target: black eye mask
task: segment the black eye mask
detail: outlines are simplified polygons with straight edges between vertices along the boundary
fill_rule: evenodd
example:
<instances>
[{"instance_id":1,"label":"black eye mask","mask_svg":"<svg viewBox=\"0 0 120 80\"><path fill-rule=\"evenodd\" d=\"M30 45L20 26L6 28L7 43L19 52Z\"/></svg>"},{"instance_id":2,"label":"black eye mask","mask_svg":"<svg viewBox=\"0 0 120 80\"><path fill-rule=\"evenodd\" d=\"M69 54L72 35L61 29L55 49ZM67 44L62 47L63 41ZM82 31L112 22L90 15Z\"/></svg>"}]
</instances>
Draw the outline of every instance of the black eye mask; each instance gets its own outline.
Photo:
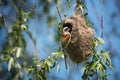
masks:
<instances>
[{"instance_id":1,"label":"black eye mask","mask_svg":"<svg viewBox=\"0 0 120 80\"><path fill-rule=\"evenodd\" d=\"M63 24L63 32L70 32L71 34L72 29L72 25L70 23L67 23Z\"/></svg>"},{"instance_id":2,"label":"black eye mask","mask_svg":"<svg viewBox=\"0 0 120 80\"><path fill-rule=\"evenodd\" d=\"M63 32L70 32L70 28L68 27L64 27L63 30Z\"/></svg>"}]
</instances>

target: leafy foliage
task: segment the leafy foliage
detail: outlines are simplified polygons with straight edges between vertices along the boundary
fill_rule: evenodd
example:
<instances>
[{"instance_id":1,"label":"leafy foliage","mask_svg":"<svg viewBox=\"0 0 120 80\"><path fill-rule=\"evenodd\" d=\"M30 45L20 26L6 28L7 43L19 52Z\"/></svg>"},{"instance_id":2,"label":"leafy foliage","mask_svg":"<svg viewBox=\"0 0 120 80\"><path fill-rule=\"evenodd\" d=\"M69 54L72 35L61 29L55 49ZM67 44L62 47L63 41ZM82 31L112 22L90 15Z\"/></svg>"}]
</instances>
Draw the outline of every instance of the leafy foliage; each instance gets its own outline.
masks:
<instances>
[{"instance_id":1,"label":"leafy foliage","mask_svg":"<svg viewBox=\"0 0 120 80\"><path fill-rule=\"evenodd\" d=\"M36 68L33 66L29 66L28 69L28 75L29 75L35 72L35 71L37 72L33 75L37 78L35 79L43 80L47 80L46 75L46 73L49 73L51 69L55 67L56 65L57 67L57 72L59 72L60 68L60 66L58 60L59 58L63 58L63 53L61 52L56 52L51 54L54 54L52 56L48 56L48 58L44 59L39 62L38 62L36 66L38 68ZM38 60L34 58L35 63L34 61L35 64L36 62L36 60ZM38 70L35 70L36 69Z\"/></svg>"},{"instance_id":2,"label":"leafy foliage","mask_svg":"<svg viewBox=\"0 0 120 80\"><path fill-rule=\"evenodd\" d=\"M8 30L8 40L7 47L6 45L2 51L2 54L0 54L1 58L0 56L1 61L8 62L7 65L8 63L8 71L12 71L10 70L14 67L17 71L18 69L18 71L22 69L20 68L25 65L22 63L21 64L19 60L22 60L23 57L25 52L26 42L22 33L23 31L26 32L32 39L31 33L28 28L27 24L26 23L29 17L30 19L31 15L29 12L24 12L22 9L20 13L18 16L18 22L15 23L11 25L10 30Z\"/></svg>"},{"instance_id":3,"label":"leafy foliage","mask_svg":"<svg viewBox=\"0 0 120 80\"><path fill-rule=\"evenodd\" d=\"M98 49L99 45L103 45L104 43L104 42L101 38L95 37L93 43L94 41L94 50L93 48L94 51L92 56L92 60L91 61L86 63L85 66L85 68L83 76L82 75L83 80L90 80L90 77L92 77L96 75L97 76L97 80L103 79L101 80L107 80L107 77L111 76L109 75L111 74L106 74L107 67L112 68L110 69L114 70L112 66L111 60L109 56L109 51L104 51L102 48L99 52Z\"/></svg>"}]
</instances>

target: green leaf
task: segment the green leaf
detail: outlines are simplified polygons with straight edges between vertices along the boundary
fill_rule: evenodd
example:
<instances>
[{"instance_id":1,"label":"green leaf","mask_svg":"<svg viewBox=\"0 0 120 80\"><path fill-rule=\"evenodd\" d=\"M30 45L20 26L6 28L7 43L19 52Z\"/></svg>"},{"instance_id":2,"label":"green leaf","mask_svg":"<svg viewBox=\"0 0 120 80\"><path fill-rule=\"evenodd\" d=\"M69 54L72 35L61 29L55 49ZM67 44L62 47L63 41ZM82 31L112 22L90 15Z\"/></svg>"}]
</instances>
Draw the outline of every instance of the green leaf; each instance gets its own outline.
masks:
<instances>
[{"instance_id":1,"label":"green leaf","mask_svg":"<svg viewBox=\"0 0 120 80\"><path fill-rule=\"evenodd\" d=\"M37 74L37 76L38 76L40 80L44 80L44 79L41 75Z\"/></svg>"},{"instance_id":2,"label":"green leaf","mask_svg":"<svg viewBox=\"0 0 120 80\"><path fill-rule=\"evenodd\" d=\"M6 61L10 60L11 57L7 55L8 56L2 55L0 55L0 59L4 61Z\"/></svg>"},{"instance_id":3,"label":"green leaf","mask_svg":"<svg viewBox=\"0 0 120 80\"><path fill-rule=\"evenodd\" d=\"M102 64L98 64L100 69L100 71L102 75L103 78L105 75L105 70Z\"/></svg>"},{"instance_id":4,"label":"green leaf","mask_svg":"<svg viewBox=\"0 0 120 80\"><path fill-rule=\"evenodd\" d=\"M9 72L11 68L14 63L14 58L11 57L8 63L8 70Z\"/></svg>"},{"instance_id":5,"label":"green leaf","mask_svg":"<svg viewBox=\"0 0 120 80\"><path fill-rule=\"evenodd\" d=\"M54 52L56 53L52 53L55 58L57 59L59 57L63 58L64 57L62 52Z\"/></svg>"},{"instance_id":6,"label":"green leaf","mask_svg":"<svg viewBox=\"0 0 120 80\"><path fill-rule=\"evenodd\" d=\"M22 24L21 26L22 30L25 30L27 28L25 24Z\"/></svg>"},{"instance_id":7,"label":"green leaf","mask_svg":"<svg viewBox=\"0 0 120 80\"><path fill-rule=\"evenodd\" d=\"M93 43L95 47L98 47L98 42L97 44L96 40L94 40Z\"/></svg>"},{"instance_id":8,"label":"green leaf","mask_svg":"<svg viewBox=\"0 0 120 80\"><path fill-rule=\"evenodd\" d=\"M50 68L52 65L52 61L49 57L46 61L47 64Z\"/></svg>"},{"instance_id":9,"label":"green leaf","mask_svg":"<svg viewBox=\"0 0 120 80\"><path fill-rule=\"evenodd\" d=\"M35 64L36 64L38 59L34 57L33 59L34 63Z\"/></svg>"},{"instance_id":10,"label":"green leaf","mask_svg":"<svg viewBox=\"0 0 120 80\"><path fill-rule=\"evenodd\" d=\"M17 63L17 68L20 69L21 69L21 65L17 62L16 65Z\"/></svg>"},{"instance_id":11,"label":"green leaf","mask_svg":"<svg viewBox=\"0 0 120 80\"><path fill-rule=\"evenodd\" d=\"M32 66L30 66L27 68L29 69L27 70L32 72L34 70Z\"/></svg>"},{"instance_id":12,"label":"green leaf","mask_svg":"<svg viewBox=\"0 0 120 80\"><path fill-rule=\"evenodd\" d=\"M28 21L27 20L27 18L23 18L24 22Z\"/></svg>"},{"instance_id":13,"label":"green leaf","mask_svg":"<svg viewBox=\"0 0 120 80\"><path fill-rule=\"evenodd\" d=\"M106 52L102 54L104 54L104 58L110 63L108 64L112 64L111 60L109 56L109 51Z\"/></svg>"},{"instance_id":14,"label":"green leaf","mask_svg":"<svg viewBox=\"0 0 120 80\"><path fill-rule=\"evenodd\" d=\"M33 74L34 69L33 66L30 66L26 69L28 70L27 74L27 78L32 72Z\"/></svg>"},{"instance_id":15,"label":"green leaf","mask_svg":"<svg viewBox=\"0 0 120 80\"><path fill-rule=\"evenodd\" d=\"M25 13L24 10L22 10L19 12L23 15Z\"/></svg>"},{"instance_id":16,"label":"green leaf","mask_svg":"<svg viewBox=\"0 0 120 80\"><path fill-rule=\"evenodd\" d=\"M49 72L50 70L50 69L47 63L45 63L45 67L44 65L45 71Z\"/></svg>"},{"instance_id":17,"label":"green leaf","mask_svg":"<svg viewBox=\"0 0 120 80\"><path fill-rule=\"evenodd\" d=\"M104 40L101 38L97 37L96 40L97 38L98 44L104 44Z\"/></svg>"},{"instance_id":18,"label":"green leaf","mask_svg":"<svg viewBox=\"0 0 120 80\"><path fill-rule=\"evenodd\" d=\"M99 60L94 62L93 62L90 67L90 70L96 69L95 68L99 62Z\"/></svg>"},{"instance_id":19,"label":"green leaf","mask_svg":"<svg viewBox=\"0 0 120 80\"><path fill-rule=\"evenodd\" d=\"M22 52L22 48L20 47L18 47L17 50L16 54L16 58L19 58L20 57Z\"/></svg>"},{"instance_id":20,"label":"green leaf","mask_svg":"<svg viewBox=\"0 0 120 80\"><path fill-rule=\"evenodd\" d=\"M109 65L109 67L110 67L113 72L114 70L114 69L112 65Z\"/></svg>"},{"instance_id":21,"label":"green leaf","mask_svg":"<svg viewBox=\"0 0 120 80\"><path fill-rule=\"evenodd\" d=\"M88 10L86 6L82 1L80 4L83 8L84 9Z\"/></svg>"}]
</instances>

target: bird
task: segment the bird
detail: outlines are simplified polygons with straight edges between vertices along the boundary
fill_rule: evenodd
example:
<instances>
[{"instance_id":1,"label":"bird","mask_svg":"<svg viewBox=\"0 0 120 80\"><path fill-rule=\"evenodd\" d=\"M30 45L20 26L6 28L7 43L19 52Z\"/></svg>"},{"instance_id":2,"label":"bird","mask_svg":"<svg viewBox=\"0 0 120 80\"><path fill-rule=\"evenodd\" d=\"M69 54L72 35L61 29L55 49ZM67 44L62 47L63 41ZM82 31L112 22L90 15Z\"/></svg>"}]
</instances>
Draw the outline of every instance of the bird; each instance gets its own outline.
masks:
<instances>
[{"instance_id":1,"label":"bird","mask_svg":"<svg viewBox=\"0 0 120 80\"><path fill-rule=\"evenodd\" d=\"M84 21L84 17L79 14L74 14L69 18L65 19L63 23L62 24L62 36L61 38L63 51L65 59L65 64L66 62L66 57L69 57L71 60L77 64L78 64L88 59L91 54L92 54L94 45L93 42L93 38L95 33L94 29L84 24L85 20Z\"/></svg>"},{"instance_id":2,"label":"bird","mask_svg":"<svg viewBox=\"0 0 120 80\"><path fill-rule=\"evenodd\" d=\"M67 27L64 27L62 37L62 42L68 42L68 40L69 40L71 35L69 31L71 30Z\"/></svg>"}]
</instances>

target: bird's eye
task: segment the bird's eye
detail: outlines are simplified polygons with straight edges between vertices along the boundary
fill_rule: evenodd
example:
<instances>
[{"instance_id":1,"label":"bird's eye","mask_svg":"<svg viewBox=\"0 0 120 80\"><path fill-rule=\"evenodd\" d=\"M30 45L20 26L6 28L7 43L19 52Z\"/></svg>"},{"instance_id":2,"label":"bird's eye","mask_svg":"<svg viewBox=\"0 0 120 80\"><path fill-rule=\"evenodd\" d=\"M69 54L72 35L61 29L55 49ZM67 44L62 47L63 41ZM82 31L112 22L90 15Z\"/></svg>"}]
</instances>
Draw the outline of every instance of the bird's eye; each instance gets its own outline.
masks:
<instances>
[{"instance_id":1,"label":"bird's eye","mask_svg":"<svg viewBox=\"0 0 120 80\"><path fill-rule=\"evenodd\" d=\"M72 30L72 26L71 23L67 23L63 24L63 32L70 32L70 34Z\"/></svg>"}]
</instances>

